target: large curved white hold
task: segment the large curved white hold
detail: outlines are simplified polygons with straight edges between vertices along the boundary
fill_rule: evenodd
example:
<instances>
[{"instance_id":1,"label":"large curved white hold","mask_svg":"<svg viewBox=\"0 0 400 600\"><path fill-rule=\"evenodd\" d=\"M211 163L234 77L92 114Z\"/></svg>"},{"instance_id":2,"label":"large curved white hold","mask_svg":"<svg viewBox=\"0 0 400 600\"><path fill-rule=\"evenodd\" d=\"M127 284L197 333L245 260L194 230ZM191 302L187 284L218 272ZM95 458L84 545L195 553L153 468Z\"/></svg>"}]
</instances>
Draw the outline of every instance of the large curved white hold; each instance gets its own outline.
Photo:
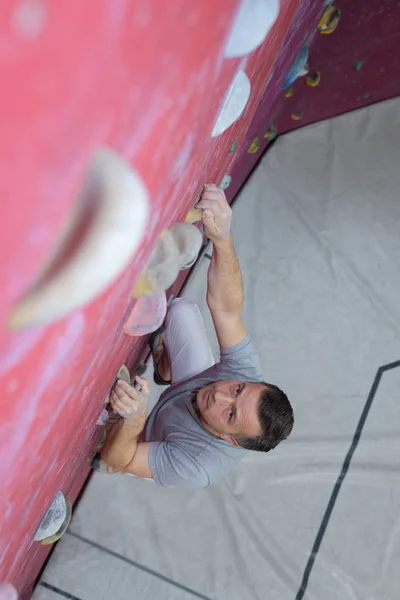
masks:
<instances>
[{"instance_id":1,"label":"large curved white hold","mask_svg":"<svg viewBox=\"0 0 400 600\"><path fill-rule=\"evenodd\" d=\"M222 134L227 129L240 117L244 110L250 96L251 88L250 82L246 74L243 70L239 70L236 74L229 88L215 124L212 133L212 137L216 137Z\"/></svg>"},{"instance_id":2,"label":"large curved white hold","mask_svg":"<svg viewBox=\"0 0 400 600\"><path fill-rule=\"evenodd\" d=\"M279 0L242 0L226 46L224 54L226 58L231 58L243 56L255 50L264 40L278 17L279 11Z\"/></svg>"},{"instance_id":3,"label":"large curved white hold","mask_svg":"<svg viewBox=\"0 0 400 600\"><path fill-rule=\"evenodd\" d=\"M40 541L55 534L61 527L67 515L67 507L64 495L61 491L58 491L50 507L46 513L34 537L34 541Z\"/></svg>"},{"instance_id":4,"label":"large curved white hold","mask_svg":"<svg viewBox=\"0 0 400 600\"><path fill-rule=\"evenodd\" d=\"M191 224L176 222L171 229L171 233L178 248L180 258L179 263L180 269L185 269L189 268L193 265L197 258L203 243L203 236L198 228Z\"/></svg>"},{"instance_id":5,"label":"large curved white hold","mask_svg":"<svg viewBox=\"0 0 400 600\"><path fill-rule=\"evenodd\" d=\"M2 582L1 584L0 582L0 600L18 600L18 594L16 590L12 584Z\"/></svg>"},{"instance_id":6,"label":"large curved white hold","mask_svg":"<svg viewBox=\"0 0 400 600\"><path fill-rule=\"evenodd\" d=\"M61 245L40 275L37 284L23 297L11 315L10 324L14 330L29 326L49 323L87 304L106 289L112 282L128 265L143 238L149 215L149 203L147 190L140 178L123 159L110 149L102 148L96 151L85 178L72 218L64 234Z\"/></svg>"}]
</instances>

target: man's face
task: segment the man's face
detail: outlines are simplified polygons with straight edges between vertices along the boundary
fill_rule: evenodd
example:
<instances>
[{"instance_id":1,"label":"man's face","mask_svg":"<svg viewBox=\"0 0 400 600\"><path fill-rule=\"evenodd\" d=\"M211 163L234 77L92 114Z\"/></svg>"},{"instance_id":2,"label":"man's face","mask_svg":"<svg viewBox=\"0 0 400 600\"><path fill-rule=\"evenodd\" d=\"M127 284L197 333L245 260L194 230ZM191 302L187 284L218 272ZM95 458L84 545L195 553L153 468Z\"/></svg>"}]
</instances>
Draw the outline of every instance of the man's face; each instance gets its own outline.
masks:
<instances>
[{"instance_id":1,"label":"man's face","mask_svg":"<svg viewBox=\"0 0 400 600\"><path fill-rule=\"evenodd\" d=\"M219 381L202 388L197 394L196 401L202 422L211 432L235 444L234 437L239 435L244 436L258 436L261 430L257 412L259 397L266 388L264 384L258 383L249 383L241 381Z\"/></svg>"}]
</instances>

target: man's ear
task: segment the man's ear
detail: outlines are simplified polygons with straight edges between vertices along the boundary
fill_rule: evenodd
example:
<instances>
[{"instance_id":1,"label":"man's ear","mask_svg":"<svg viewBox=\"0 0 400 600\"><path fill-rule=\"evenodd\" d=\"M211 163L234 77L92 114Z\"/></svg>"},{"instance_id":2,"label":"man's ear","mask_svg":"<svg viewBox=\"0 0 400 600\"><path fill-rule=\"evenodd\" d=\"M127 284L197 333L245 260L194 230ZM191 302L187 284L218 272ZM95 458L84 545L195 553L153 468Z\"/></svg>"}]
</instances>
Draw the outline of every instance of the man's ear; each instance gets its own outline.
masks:
<instances>
[{"instance_id":1,"label":"man's ear","mask_svg":"<svg viewBox=\"0 0 400 600\"><path fill-rule=\"evenodd\" d=\"M234 437L224 434L220 434L220 437L226 441L230 443L236 447L240 447L240 445Z\"/></svg>"}]
</instances>

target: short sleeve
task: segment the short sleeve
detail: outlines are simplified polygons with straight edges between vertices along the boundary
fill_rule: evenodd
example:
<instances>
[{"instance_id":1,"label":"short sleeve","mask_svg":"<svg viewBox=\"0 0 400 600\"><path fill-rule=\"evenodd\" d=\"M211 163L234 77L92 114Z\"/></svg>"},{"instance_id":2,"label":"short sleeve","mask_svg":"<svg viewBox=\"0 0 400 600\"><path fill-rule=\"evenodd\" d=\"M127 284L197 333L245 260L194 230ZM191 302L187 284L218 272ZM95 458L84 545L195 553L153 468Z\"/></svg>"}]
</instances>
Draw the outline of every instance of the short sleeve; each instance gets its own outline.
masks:
<instances>
[{"instance_id":1,"label":"short sleeve","mask_svg":"<svg viewBox=\"0 0 400 600\"><path fill-rule=\"evenodd\" d=\"M233 374L238 377L251 381L261 381L263 377L259 356L248 334L240 343L230 348L221 349L220 358L220 362L214 367L219 378L224 379L231 379Z\"/></svg>"},{"instance_id":2,"label":"short sleeve","mask_svg":"<svg viewBox=\"0 0 400 600\"><path fill-rule=\"evenodd\" d=\"M197 488L206 488L211 484L210 479L206 471L188 451L184 446L178 443L165 441L167 442L153 442L150 449L149 458L149 464L155 483L161 486L166 487Z\"/></svg>"}]
</instances>

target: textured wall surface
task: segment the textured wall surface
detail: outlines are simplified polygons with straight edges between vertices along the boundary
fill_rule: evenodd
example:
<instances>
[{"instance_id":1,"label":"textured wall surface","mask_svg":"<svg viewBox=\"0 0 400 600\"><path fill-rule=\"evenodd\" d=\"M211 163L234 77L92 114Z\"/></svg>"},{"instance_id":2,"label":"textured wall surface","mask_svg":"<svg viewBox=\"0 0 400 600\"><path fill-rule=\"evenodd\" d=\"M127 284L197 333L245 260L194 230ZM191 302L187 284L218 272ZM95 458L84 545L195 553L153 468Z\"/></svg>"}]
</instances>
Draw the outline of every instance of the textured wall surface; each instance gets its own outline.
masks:
<instances>
[{"instance_id":1,"label":"textured wall surface","mask_svg":"<svg viewBox=\"0 0 400 600\"><path fill-rule=\"evenodd\" d=\"M241 147L240 154L233 167L230 194L235 196L241 185L270 143L270 139L263 137L272 123L275 127L278 135L321 120L333 117L400 94L400 33L398 25L400 21L400 3L396 0L340 0L334 4L340 11L340 20L334 32L327 35L315 34L316 16L320 14L321 7L309 0L306 9L306 2L302 2L275 67L272 78L273 85L267 86L254 118L247 131L246 140ZM308 86L306 77L300 77L291 84L290 97L286 97L290 87L282 89L289 68L295 61L300 48L308 48L309 76L320 73L320 83L314 87ZM294 121L293 116L301 118Z\"/></svg>"},{"instance_id":2,"label":"textured wall surface","mask_svg":"<svg viewBox=\"0 0 400 600\"><path fill-rule=\"evenodd\" d=\"M0 5L2 106L0 181L2 208L0 239L1 299L0 373L2 422L0 442L1 510L2 517L0 541L2 552L0 580L12 581L22 592L36 576L49 550L32 539L58 489L75 500L89 471L88 463L101 431L95 423L121 362L135 365L143 349L143 340L124 336L122 329L132 306L131 291L162 229L183 218L204 181L221 183L238 156L263 95L268 87L278 88L300 47L299 28L311 28L303 34L313 35L322 4L289 0L256 2L262 12L264 31L245 24L249 1L222 0L215 2L143 0L96 0L63 3L46 0L8 0ZM126 160L147 191L150 216L142 242L126 269L95 299L52 324L11 333L7 318L20 297L34 284L45 263L54 252L77 199L77 194L94 151L103 145L111 148ZM239 77L239 87L229 89Z\"/></svg>"}]
</instances>

